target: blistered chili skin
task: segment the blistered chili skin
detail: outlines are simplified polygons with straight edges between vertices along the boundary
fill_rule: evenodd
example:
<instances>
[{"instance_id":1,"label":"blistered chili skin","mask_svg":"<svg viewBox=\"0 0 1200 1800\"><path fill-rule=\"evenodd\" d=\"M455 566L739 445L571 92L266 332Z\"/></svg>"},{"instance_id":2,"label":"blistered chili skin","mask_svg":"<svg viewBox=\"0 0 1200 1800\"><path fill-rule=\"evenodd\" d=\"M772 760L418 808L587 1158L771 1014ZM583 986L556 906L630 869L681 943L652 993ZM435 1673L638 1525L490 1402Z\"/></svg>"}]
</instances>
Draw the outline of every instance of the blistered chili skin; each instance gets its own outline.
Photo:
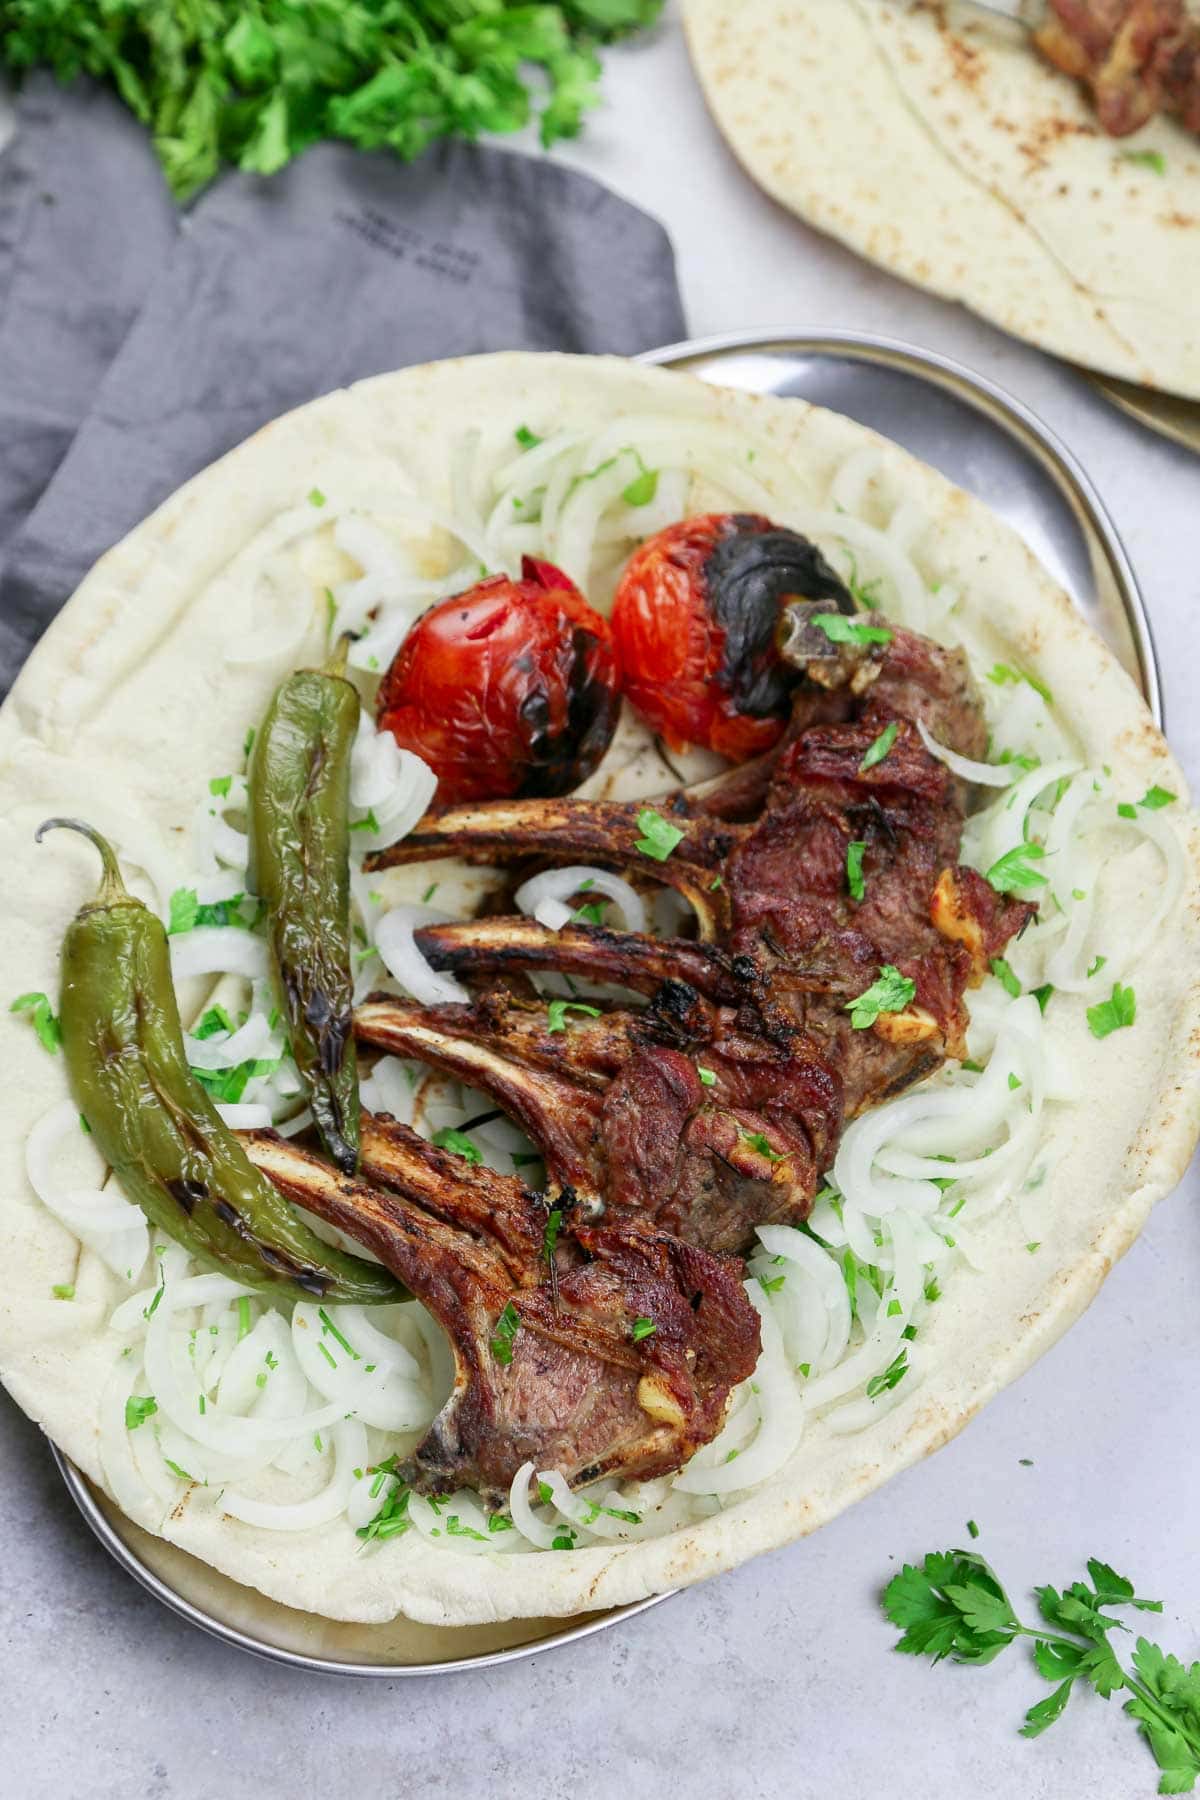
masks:
<instances>
[{"instance_id":1,"label":"blistered chili skin","mask_svg":"<svg viewBox=\"0 0 1200 1800\"><path fill-rule=\"evenodd\" d=\"M560 796L573 790L597 767L611 740L619 707L618 670L609 628L562 573L549 564L525 558L520 581L494 576L430 609L413 627L384 678L378 700L378 722L402 746L422 757L439 777L438 799L444 803L504 798Z\"/></svg>"},{"instance_id":2,"label":"blistered chili skin","mask_svg":"<svg viewBox=\"0 0 1200 1800\"><path fill-rule=\"evenodd\" d=\"M628 697L641 716L675 748L696 743L739 761L769 750L782 733L797 675L777 653L776 635L782 604L795 595L829 601L837 611L854 611L852 596L814 545L799 534L777 526L759 514L708 514L683 521L649 538L632 557L619 585L613 611L613 627Z\"/></svg>"},{"instance_id":3,"label":"blistered chili skin","mask_svg":"<svg viewBox=\"0 0 1200 1800\"><path fill-rule=\"evenodd\" d=\"M98 1150L116 1175L125 1196L141 1208L150 1225L182 1245L202 1263L260 1291L296 1299L383 1304L406 1298L405 1290L384 1270L328 1245L307 1227L283 1194L255 1168L189 1069L173 985L167 936L160 919L124 890L111 849L89 827L58 820L46 823L84 831L98 845L105 860L105 879L97 900L81 909L64 939L60 1007L64 1054L72 1093Z\"/></svg>"}]
</instances>

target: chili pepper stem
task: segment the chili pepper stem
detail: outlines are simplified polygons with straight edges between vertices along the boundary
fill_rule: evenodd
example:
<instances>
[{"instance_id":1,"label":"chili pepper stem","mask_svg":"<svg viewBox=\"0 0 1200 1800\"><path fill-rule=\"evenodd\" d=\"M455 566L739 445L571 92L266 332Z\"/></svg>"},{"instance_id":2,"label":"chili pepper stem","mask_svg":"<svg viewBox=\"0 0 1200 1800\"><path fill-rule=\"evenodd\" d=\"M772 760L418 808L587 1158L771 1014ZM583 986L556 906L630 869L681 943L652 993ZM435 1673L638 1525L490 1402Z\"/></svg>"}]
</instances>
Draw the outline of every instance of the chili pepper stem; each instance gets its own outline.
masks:
<instances>
[{"instance_id":1,"label":"chili pepper stem","mask_svg":"<svg viewBox=\"0 0 1200 1800\"><path fill-rule=\"evenodd\" d=\"M53 817L42 822L35 834L35 842L40 844L46 832L55 829L68 829L83 835L95 846L102 860L103 870L101 883L94 904L103 907L123 900L139 905L129 894L122 879L116 854L108 841L93 827L84 821L62 817Z\"/></svg>"},{"instance_id":2,"label":"chili pepper stem","mask_svg":"<svg viewBox=\"0 0 1200 1800\"><path fill-rule=\"evenodd\" d=\"M355 634L347 631L340 635L321 671L328 676L346 678L348 651Z\"/></svg>"}]
</instances>

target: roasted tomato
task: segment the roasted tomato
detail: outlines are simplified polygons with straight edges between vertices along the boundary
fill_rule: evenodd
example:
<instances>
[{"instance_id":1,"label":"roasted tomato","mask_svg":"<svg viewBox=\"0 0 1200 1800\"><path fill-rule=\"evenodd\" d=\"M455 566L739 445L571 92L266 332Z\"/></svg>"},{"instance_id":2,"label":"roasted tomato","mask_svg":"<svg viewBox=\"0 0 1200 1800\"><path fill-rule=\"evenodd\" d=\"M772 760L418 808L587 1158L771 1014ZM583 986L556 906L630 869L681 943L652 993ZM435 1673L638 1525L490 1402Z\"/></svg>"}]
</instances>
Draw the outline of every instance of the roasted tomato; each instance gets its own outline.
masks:
<instances>
[{"instance_id":1,"label":"roasted tomato","mask_svg":"<svg viewBox=\"0 0 1200 1800\"><path fill-rule=\"evenodd\" d=\"M523 558L521 581L496 575L428 610L412 628L382 680L377 703L378 725L426 761L439 777L438 798L450 802L526 796L557 796L572 790L595 769L611 740L619 705L618 667L608 623L590 607L568 578L552 564Z\"/></svg>"},{"instance_id":2,"label":"roasted tomato","mask_svg":"<svg viewBox=\"0 0 1200 1800\"><path fill-rule=\"evenodd\" d=\"M830 600L838 610L855 610L849 592L815 546L805 538L758 515L710 514L687 519L650 537L633 555L620 581L612 614L612 625L628 697L641 716L675 748L700 744L737 761L767 751L782 734L797 673L777 655L776 630L782 603L794 597Z\"/></svg>"}]
</instances>

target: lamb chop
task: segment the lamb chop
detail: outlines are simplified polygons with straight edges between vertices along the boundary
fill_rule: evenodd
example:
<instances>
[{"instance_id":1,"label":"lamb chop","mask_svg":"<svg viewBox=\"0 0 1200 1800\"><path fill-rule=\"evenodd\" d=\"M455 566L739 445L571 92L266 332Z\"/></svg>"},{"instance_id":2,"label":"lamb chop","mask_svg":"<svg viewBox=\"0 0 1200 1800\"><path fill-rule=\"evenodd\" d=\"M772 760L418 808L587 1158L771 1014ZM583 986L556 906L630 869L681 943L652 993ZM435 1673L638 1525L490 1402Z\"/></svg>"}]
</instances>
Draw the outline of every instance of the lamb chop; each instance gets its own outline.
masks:
<instances>
[{"instance_id":1,"label":"lamb chop","mask_svg":"<svg viewBox=\"0 0 1200 1800\"><path fill-rule=\"evenodd\" d=\"M278 1186L318 1216L370 1247L432 1313L449 1337L455 1357L455 1387L430 1430L398 1472L416 1490L436 1493L470 1485L489 1505L503 1502L521 1465L558 1469L572 1485L584 1486L604 1476L648 1478L673 1471L719 1431L733 1386L751 1375L759 1353L759 1325L736 1262L681 1241L643 1216L590 1225L564 1204L554 1213L521 1182L432 1147L403 1124L363 1115L360 1180L349 1179L310 1153L268 1131L242 1134L249 1156Z\"/></svg>"},{"instance_id":2,"label":"lamb chop","mask_svg":"<svg viewBox=\"0 0 1200 1800\"><path fill-rule=\"evenodd\" d=\"M544 969L621 983L654 996L645 1012L618 1009L560 1034L547 1031L541 1007L494 995L465 1006L426 1008L376 995L355 1016L358 1039L449 1071L495 1097L544 1148L551 1185L607 1217L640 1210L691 1242L744 1251L759 1222L805 1218L845 1118L895 1093L965 1048L964 993L1032 912L957 863L966 788L926 747L916 723L959 754L978 758L986 748L982 712L963 657L904 630L875 627L887 644L836 644L812 625L812 604L788 607L785 652L803 669L788 735L752 776L735 769L729 791L678 792L659 804L680 840L664 860L640 850L642 806L565 800L496 802L433 811L409 838L371 859L376 868L447 853L482 860L592 861L673 886L694 906L699 940L663 940L576 923L554 933L525 919L494 918L424 929L417 939L431 963L471 979ZM904 986L905 1002L862 1023L854 1007L888 968ZM755 788L764 795L756 818L722 816L750 808ZM861 893L846 878L854 845Z\"/></svg>"}]
</instances>

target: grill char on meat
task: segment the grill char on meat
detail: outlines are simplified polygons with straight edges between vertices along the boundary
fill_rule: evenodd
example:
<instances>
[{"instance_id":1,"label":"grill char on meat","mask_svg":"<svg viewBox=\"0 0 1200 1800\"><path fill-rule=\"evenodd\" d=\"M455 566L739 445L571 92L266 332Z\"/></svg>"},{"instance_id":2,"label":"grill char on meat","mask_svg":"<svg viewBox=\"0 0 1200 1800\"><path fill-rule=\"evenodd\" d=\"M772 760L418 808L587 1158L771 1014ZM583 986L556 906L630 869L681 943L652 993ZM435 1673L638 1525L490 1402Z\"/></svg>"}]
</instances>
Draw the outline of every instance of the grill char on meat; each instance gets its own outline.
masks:
<instances>
[{"instance_id":1,"label":"grill char on meat","mask_svg":"<svg viewBox=\"0 0 1200 1800\"><path fill-rule=\"evenodd\" d=\"M787 608L786 652L804 670L790 731L753 779L764 797L753 819L723 818L723 795L676 793L661 806L683 837L665 863L637 851L639 805L590 802L495 803L432 813L407 840L371 859L375 868L437 855L597 862L669 884L694 901L701 941L665 940L578 924L554 933L526 919L493 918L424 929L417 940L433 965L473 979L546 969L625 984L653 995L645 1011L616 1010L548 1032L543 1006L492 993L467 1006L420 1007L377 994L355 1016L359 1040L445 1069L493 1096L544 1149L552 1192L570 1190L596 1217L643 1213L687 1240L721 1250L746 1251L758 1223L803 1221L846 1118L898 1091L964 1050L963 993L1031 913L957 863L966 789L924 746L916 721L958 753L979 759L986 748L981 709L962 655L897 628L887 646L834 646L811 622L812 604ZM847 1009L889 963L915 984L911 1005L856 1030ZM847 849L861 843L865 897L856 903L847 890ZM751 786L743 769L731 773L743 811ZM864 770L867 753L886 732L894 741Z\"/></svg>"},{"instance_id":2,"label":"grill char on meat","mask_svg":"<svg viewBox=\"0 0 1200 1800\"><path fill-rule=\"evenodd\" d=\"M1048 16L1033 38L1048 61L1090 89L1103 130L1116 137L1133 133L1161 110L1176 115L1185 129L1200 134L1200 21L1190 15L1185 0L1049 0Z\"/></svg>"},{"instance_id":3,"label":"grill char on meat","mask_svg":"<svg viewBox=\"0 0 1200 1800\"><path fill-rule=\"evenodd\" d=\"M521 1464L557 1469L575 1486L607 1476L650 1478L674 1470L720 1429L730 1390L752 1373L759 1351L758 1317L743 1291L741 1265L684 1242L636 1215L592 1226L564 1212L551 1268L543 1249L547 1209L522 1183L438 1150L402 1124L363 1115L361 1180L348 1179L316 1157L270 1132L247 1133L242 1140L252 1159L284 1192L375 1251L428 1308L450 1338L455 1360L455 1388L428 1432L398 1473L418 1491L445 1492L467 1483L489 1504L503 1501ZM497 1324L510 1306L517 1323L495 1351ZM634 1341L631 1328L638 1317L654 1321L653 1333Z\"/></svg>"},{"instance_id":4,"label":"grill char on meat","mask_svg":"<svg viewBox=\"0 0 1200 1800\"><path fill-rule=\"evenodd\" d=\"M552 799L455 807L432 812L408 839L370 860L375 868L447 854L487 861L595 862L674 887L695 909L698 939L661 940L576 923L555 934L522 917L429 927L418 938L430 961L485 987L466 1005L428 1007L376 994L355 1015L358 1040L446 1070L493 1096L536 1140L548 1163L546 1194L440 1151L395 1122L364 1118L361 1178L354 1182L268 1132L247 1137L253 1159L308 1208L371 1247L436 1316L455 1348L455 1391L402 1472L416 1488L437 1492L466 1483L497 1500L526 1460L583 1486L605 1474L648 1476L671 1471L720 1429L731 1389L754 1368L760 1329L731 1252L748 1249L757 1223L804 1219L847 1115L885 1097L962 1050L964 993L1030 912L957 865L965 789L923 745L916 723L967 757L984 754L982 714L962 656L897 629L886 646L836 646L812 623L813 603L790 603L783 649L798 671L791 724L770 756L658 803L683 835L666 862L637 850L639 806ZM557 1032L521 976L542 969L619 982L649 997L644 1009L612 1005ZM891 962L915 983L911 1006L854 1031L846 1008ZM846 893L848 844L863 843L864 899ZM553 1263L546 1262L543 1234L551 1205L562 1215ZM511 1306L518 1328L496 1355L497 1323ZM886 732L891 746L864 770L865 753ZM635 1319L653 1320L653 1332L634 1341Z\"/></svg>"}]
</instances>

